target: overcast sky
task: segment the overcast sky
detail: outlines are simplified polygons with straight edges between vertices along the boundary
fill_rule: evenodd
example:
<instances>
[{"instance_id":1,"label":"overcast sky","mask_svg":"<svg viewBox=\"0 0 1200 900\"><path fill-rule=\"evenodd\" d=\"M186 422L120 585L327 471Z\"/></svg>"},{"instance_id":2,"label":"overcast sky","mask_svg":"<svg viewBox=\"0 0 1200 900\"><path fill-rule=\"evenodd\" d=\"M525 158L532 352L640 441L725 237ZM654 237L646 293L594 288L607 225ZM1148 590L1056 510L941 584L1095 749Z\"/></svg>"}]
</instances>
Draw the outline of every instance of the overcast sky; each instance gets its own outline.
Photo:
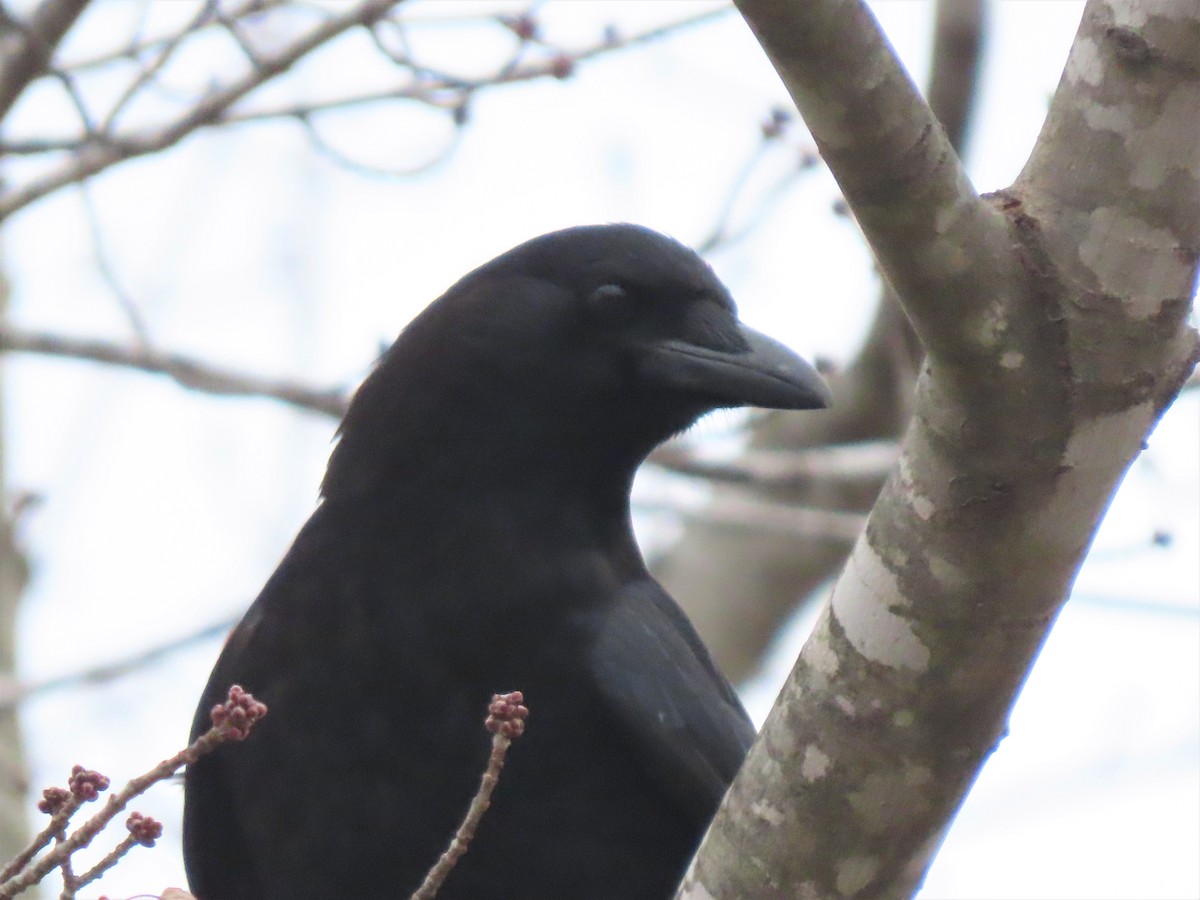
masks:
<instances>
[{"instance_id":1,"label":"overcast sky","mask_svg":"<svg viewBox=\"0 0 1200 900\"><path fill-rule=\"evenodd\" d=\"M353 385L408 318L469 269L530 236L574 223L637 221L695 244L708 234L742 168L760 144L759 122L787 96L742 21L729 14L661 42L582 65L573 77L484 92L471 107L469 125L442 162L418 178L368 179L316 154L292 122L196 136L165 155L117 167L90 188L110 264L144 316L152 343L251 373L292 376L315 385ZM1200 498L1197 391L1168 413L1122 488L1068 604L1013 714L1010 735L990 761L931 872L922 896L930 898L1200 897ZM184 391L165 380L24 356L3 361L10 488L44 498L21 531L34 568L20 627L22 676L35 680L111 659L245 608L312 507L335 423L264 401L218 399ZM851 222L832 214L837 188L821 168L777 186L795 166L799 126L755 168L733 220L767 211L749 238L710 257L749 321L807 354L851 359L878 290L868 256ZM123 782L184 744L193 708L220 645L215 638L105 687L42 695L24 708L35 785L56 784L77 761ZM1027 0L993 4L981 106L967 161L980 191L1011 183L1034 142L1082 8L1081 2ZM66 190L16 215L4 231L3 262L13 287L11 319L25 327L129 341L129 320L102 279L79 191ZM440 157L454 135L444 114L389 104L331 117L321 126L330 143L359 161L401 167ZM513 38L503 28L446 22L504 5L457 2L405 6L406 16L432 20L413 32L413 45L428 63L479 75L503 60ZM547 2L540 13L545 36L570 48L593 44L611 22L622 34L714 6L710 2ZM167 824L158 849L140 850L87 894L122 896L184 883L178 847L181 789L165 784L135 805ZM381 73L369 42L357 35L294 78L294 97L362 84ZM890 0L873 6L918 83L925 77L932 4ZM809 625L791 627L745 696L760 722ZM121 33L132 2L90 13L63 52L85 56ZM50 84L24 99L11 124L22 135L59 127L67 107ZM187 58L172 77L194 85L238 62L235 50L213 43ZM650 545L670 538L670 517L639 517L639 533ZM727 415L703 427L719 440L739 421ZM164 21L191 6L155 3ZM638 489L656 497L665 487L643 480Z\"/></svg>"}]
</instances>

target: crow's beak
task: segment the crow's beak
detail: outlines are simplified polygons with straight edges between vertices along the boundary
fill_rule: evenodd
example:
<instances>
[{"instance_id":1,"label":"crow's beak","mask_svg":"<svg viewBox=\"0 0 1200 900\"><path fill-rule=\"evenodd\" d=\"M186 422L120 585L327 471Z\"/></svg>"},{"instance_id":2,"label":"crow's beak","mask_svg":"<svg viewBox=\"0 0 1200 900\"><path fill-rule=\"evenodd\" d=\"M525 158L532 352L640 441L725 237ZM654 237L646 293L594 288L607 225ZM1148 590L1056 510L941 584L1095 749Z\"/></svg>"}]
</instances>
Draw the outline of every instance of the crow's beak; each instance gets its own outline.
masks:
<instances>
[{"instance_id":1,"label":"crow's beak","mask_svg":"<svg viewBox=\"0 0 1200 900\"><path fill-rule=\"evenodd\" d=\"M643 374L656 383L708 395L722 401L724 405L796 410L826 408L831 400L830 390L814 367L782 344L759 332L739 324L739 331L748 348L741 351L716 350L677 339L660 341L647 348L641 360Z\"/></svg>"}]
</instances>

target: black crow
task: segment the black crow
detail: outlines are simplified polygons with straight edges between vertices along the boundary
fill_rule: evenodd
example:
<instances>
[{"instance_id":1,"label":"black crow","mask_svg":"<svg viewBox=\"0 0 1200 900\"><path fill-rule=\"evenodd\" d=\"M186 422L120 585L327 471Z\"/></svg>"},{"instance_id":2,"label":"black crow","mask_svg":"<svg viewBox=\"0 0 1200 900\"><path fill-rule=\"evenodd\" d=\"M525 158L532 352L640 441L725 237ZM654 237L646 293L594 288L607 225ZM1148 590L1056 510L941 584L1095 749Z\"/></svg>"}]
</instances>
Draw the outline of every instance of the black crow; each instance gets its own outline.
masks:
<instances>
[{"instance_id":1,"label":"black crow","mask_svg":"<svg viewBox=\"0 0 1200 900\"><path fill-rule=\"evenodd\" d=\"M247 742L222 747L187 770L183 848L190 885L201 900L408 897L444 849L477 788L491 742L481 722L493 692L521 690L531 713L476 836L439 894L440 900L662 900L669 898L755 735L752 724L683 613L649 574L630 530L630 487L637 467L655 446L715 408L750 405L786 409L822 408L829 393L814 369L783 346L739 323L731 296L704 261L679 243L642 227L621 224L572 228L532 239L466 275L408 325L355 394L328 465L319 505L225 647L199 705L192 735L208 729L208 711L238 682L271 710Z\"/></svg>"}]
</instances>

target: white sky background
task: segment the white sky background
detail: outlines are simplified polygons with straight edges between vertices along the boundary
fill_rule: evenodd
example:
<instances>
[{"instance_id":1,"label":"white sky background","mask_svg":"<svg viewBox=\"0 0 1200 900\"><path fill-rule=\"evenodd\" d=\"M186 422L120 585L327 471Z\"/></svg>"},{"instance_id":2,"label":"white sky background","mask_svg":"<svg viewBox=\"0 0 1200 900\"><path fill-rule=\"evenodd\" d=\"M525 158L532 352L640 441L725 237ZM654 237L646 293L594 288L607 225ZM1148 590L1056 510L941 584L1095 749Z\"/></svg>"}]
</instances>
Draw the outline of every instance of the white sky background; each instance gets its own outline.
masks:
<instances>
[{"instance_id":1,"label":"white sky background","mask_svg":"<svg viewBox=\"0 0 1200 900\"><path fill-rule=\"evenodd\" d=\"M155 344L249 372L289 375L317 384L352 384L406 320L467 270L535 234L576 223L638 221L694 243L708 234L735 176L759 141L758 122L787 96L741 20L730 15L669 40L583 65L574 78L485 91L476 101L460 145L447 163L414 180L365 179L314 155L294 124L257 126L192 138L166 155L120 166L96 180L92 189L115 270L140 306ZM1168 412L1114 503L1091 557L1011 719L1011 734L990 761L935 863L922 896L930 898L1200 898L1200 486L1196 391ZM187 392L162 379L25 356L3 360L10 486L45 496L21 532L35 568L20 627L22 675L35 680L115 658L241 609L252 599L314 503L334 423L265 401L217 399ZM850 360L878 290L854 226L828 211L838 192L820 169L775 198L771 214L751 238L711 258L750 321L806 353ZM123 782L183 746L196 699L220 646L214 640L108 686L41 696L23 709L36 786L59 783L77 761ZM1032 146L1082 10L1081 2L1007 2L993 4L983 95L967 159L977 187L987 191L1012 182ZM98 275L78 192L68 189L16 215L5 229L2 260L13 285L11 318L21 326L128 341L129 323ZM323 133L354 159L404 165L430 158L450 131L445 118L415 106L384 106L330 119ZM166 784L134 805L166 822L158 849L140 849L84 896L124 896L184 883L177 845L182 791ZM548 3L540 14L546 36L569 47L591 44L610 21L626 32L710 6L677 0L634 3ZM417 33L416 49L460 72L466 59L482 73L504 59L512 44L504 31L435 25ZM888 0L873 7L918 82L924 78L930 41L931 3ZM360 38L325 63L300 69L295 95L357 84L372 74L370 45ZM790 629L746 699L760 721L803 638L805 621ZM12 137L66 120L58 93L49 87L24 99L12 121ZM100 8L65 50L83 55L121 32L123 11ZM411 16L460 17L498 5L457 2L411 7ZM795 158L781 147L750 187L753 201ZM637 523L648 544L662 543L672 524L656 516ZM216 70L212 56L197 55L179 77ZM225 67L238 64L236 52L213 46ZM659 497L666 488L646 478L638 488ZM1169 547L1151 545L1156 530L1174 536ZM708 428L718 434L737 421L725 416ZM185 5L158 3L166 18Z\"/></svg>"}]
</instances>

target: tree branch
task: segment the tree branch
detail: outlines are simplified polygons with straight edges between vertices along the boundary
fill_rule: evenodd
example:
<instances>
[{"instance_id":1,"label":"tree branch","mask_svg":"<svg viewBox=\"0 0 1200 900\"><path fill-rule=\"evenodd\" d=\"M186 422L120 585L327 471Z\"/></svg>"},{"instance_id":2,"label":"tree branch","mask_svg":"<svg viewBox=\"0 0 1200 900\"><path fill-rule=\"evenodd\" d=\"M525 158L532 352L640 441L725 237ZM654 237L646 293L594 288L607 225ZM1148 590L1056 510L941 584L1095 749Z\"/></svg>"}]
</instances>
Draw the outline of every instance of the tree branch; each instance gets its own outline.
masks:
<instances>
[{"instance_id":1,"label":"tree branch","mask_svg":"<svg viewBox=\"0 0 1200 900\"><path fill-rule=\"evenodd\" d=\"M680 599L715 658L729 677L739 681L752 673L783 621L832 577L845 561L846 544L817 536L805 539L784 531L736 531L711 525L700 515L689 522L682 538L653 563L655 575ZM874 320L859 354L850 364L828 376L834 399L832 408L818 416L773 416L752 429L749 453L778 451L793 452L831 444L840 445L878 440L898 441L910 418L915 383L925 351L885 280ZM956 148L964 140L977 78L980 37L962 33L966 28L983 26L982 0L939 0L928 93L933 109ZM883 472L874 482L830 479L755 485L776 503L867 514L883 484ZM724 486L717 484L713 502L719 504Z\"/></svg>"},{"instance_id":2,"label":"tree branch","mask_svg":"<svg viewBox=\"0 0 1200 900\"><path fill-rule=\"evenodd\" d=\"M0 715L7 714L29 698L53 691L84 685L99 685L123 677L179 651L229 632L241 618L241 613L200 627L188 633L139 650L123 658L89 667L63 675L25 683L15 681L5 685L5 679L0 678Z\"/></svg>"},{"instance_id":3,"label":"tree branch","mask_svg":"<svg viewBox=\"0 0 1200 900\"><path fill-rule=\"evenodd\" d=\"M28 23L24 24L5 15L0 21L0 121L4 118L29 84L46 71L55 48L88 4L89 0L44 0L37 7Z\"/></svg>"},{"instance_id":4,"label":"tree branch","mask_svg":"<svg viewBox=\"0 0 1200 900\"><path fill-rule=\"evenodd\" d=\"M737 5L780 74L872 248L883 274L902 297L928 352L954 360L975 349L978 324L994 297L979 285L1015 278L1012 259L989 252L1008 231L1002 215L978 198L947 135L904 70L864 2L814 2L801 6L776 0L737 0ZM949 295L957 300L952 308L942 306ZM1005 271L989 271L992 265L1008 266Z\"/></svg>"},{"instance_id":5,"label":"tree branch","mask_svg":"<svg viewBox=\"0 0 1200 900\"><path fill-rule=\"evenodd\" d=\"M144 347L127 347L98 340L17 330L6 325L0 332L0 352L23 352L81 360L123 367L149 373L167 375L181 386L210 394L274 399L302 409L340 418L347 406L347 392L341 389L314 387L283 379L271 379L222 369L180 354L167 353Z\"/></svg>"},{"instance_id":6,"label":"tree branch","mask_svg":"<svg viewBox=\"0 0 1200 900\"><path fill-rule=\"evenodd\" d=\"M46 790L39 808L52 813L51 823L26 850L5 869L0 882L0 900L7 900L35 885L56 868L63 868L65 879L63 897L74 897L77 888L104 873L104 868L94 867L78 879L71 875L70 859L75 852L86 847L132 800L226 742L246 740L257 722L267 714L267 706L235 684L229 690L225 703L215 706L210 713L212 727L182 750L126 783L124 787L109 796L100 809L67 836L65 830L69 820L83 802L90 802L108 788L110 781L106 776L78 765L73 768L69 789L51 788ZM162 834L161 824L136 812L126 826L139 843L150 845ZM54 838L54 848L35 861L35 855ZM109 865L117 860L108 858Z\"/></svg>"},{"instance_id":7,"label":"tree branch","mask_svg":"<svg viewBox=\"0 0 1200 900\"><path fill-rule=\"evenodd\" d=\"M1195 107L1200 90L1200 6L1164 0L1090 0L1034 155L1015 186L997 195L990 219L969 196L953 197L952 163L935 159L932 192L900 182L872 194L865 156L841 143L840 176L863 221L912 320L932 346L896 474L885 484L827 606L707 835L678 896L747 900L797 893L818 896L895 897L915 894L958 806L1005 729L1008 713L1068 593L1111 497L1158 417L1177 394L1200 355L1187 319L1200 267L1200 144ZM753 15L773 58L821 140L863 140L878 154L878 171L901 173L896 146L922 154L935 137L895 146L879 139L877 122L929 121L895 83L894 59L865 8L833 0L768 4L739 0ZM812 45L815 59L798 52L812 40L837 46L837 59ZM941 261L931 254L938 229L949 229ZM901 194L913 197L913 211L887 211ZM810 82L813 67L825 69L826 85ZM899 251L906 239L916 248L908 264Z\"/></svg>"},{"instance_id":8,"label":"tree branch","mask_svg":"<svg viewBox=\"0 0 1200 900\"><path fill-rule=\"evenodd\" d=\"M434 900L451 871L469 848L484 814L490 809L491 798L502 771L507 753L514 740L523 734L529 711L523 704L524 698L520 690L504 694L495 694L489 706L486 727L493 734L492 747L480 785L469 806L463 820L445 851L430 870L417 890L411 895L410 900Z\"/></svg>"},{"instance_id":9,"label":"tree branch","mask_svg":"<svg viewBox=\"0 0 1200 900\"><path fill-rule=\"evenodd\" d=\"M90 144L56 170L0 199L0 220L63 186L83 180L117 163L168 148L200 128L217 122L230 107L263 84L291 67L310 52L350 29L373 24L401 0L367 0L348 11L329 19L272 56L260 59L259 65L237 80L208 94L176 120L157 130L140 135L102 144Z\"/></svg>"},{"instance_id":10,"label":"tree branch","mask_svg":"<svg viewBox=\"0 0 1200 900\"><path fill-rule=\"evenodd\" d=\"M866 522L866 517L861 514L776 503L745 493L724 492L718 499L692 511L673 503L658 503L643 499L636 500L633 507L640 512L663 512L686 519L701 519L711 528L747 530L760 540L765 532L786 536L794 540L800 538L823 541L838 546L843 553L860 533Z\"/></svg>"},{"instance_id":11,"label":"tree branch","mask_svg":"<svg viewBox=\"0 0 1200 900\"><path fill-rule=\"evenodd\" d=\"M866 441L858 443L826 446L803 450L748 450L734 460L717 462L700 459L688 449L676 443L664 445L652 453L648 462L674 473L734 484L751 485L763 488L782 487L796 489L805 487L815 482L826 483L831 480L846 482L878 482L894 467L899 455L898 444L892 441Z\"/></svg>"},{"instance_id":12,"label":"tree branch","mask_svg":"<svg viewBox=\"0 0 1200 900\"><path fill-rule=\"evenodd\" d=\"M937 4L935 14L935 34L931 75L927 92L928 104L942 125L952 146L962 155L968 133L969 117L978 85L982 59L984 0L944 0Z\"/></svg>"},{"instance_id":13,"label":"tree branch","mask_svg":"<svg viewBox=\"0 0 1200 900\"><path fill-rule=\"evenodd\" d=\"M331 17L271 56L250 48L234 25L257 6L252 2L222 18L205 6L183 31L169 38L138 44L56 73L69 80L81 69L129 57L143 67L105 116L102 126L93 126L83 114L84 134L74 138L30 138L0 143L0 153L29 154L67 151L71 158L39 178L0 196L0 220L66 185L83 181L116 164L169 148L201 128L292 118L305 125L319 150L331 150L312 129L312 120L323 112L385 101L413 100L456 113L456 124L474 93L493 86L515 84L548 77L566 78L581 61L654 40L727 13L727 9L710 10L627 36L609 36L580 50L554 52L524 63L520 52L488 77L467 79L425 68L389 53L393 63L408 65L414 76L411 83L312 102L243 109L237 107L246 97L314 51L354 27L367 27L381 47L375 28L401 0L367 0ZM249 71L229 84L213 89L174 120L130 134L112 134L115 119L132 98L153 80L185 38L214 23L224 25L239 42L252 62ZM159 54L149 65L140 63L140 53L153 49Z\"/></svg>"},{"instance_id":14,"label":"tree branch","mask_svg":"<svg viewBox=\"0 0 1200 900\"><path fill-rule=\"evenodd\" d=\"M182 40L204 29L228 22L238 22L249 16L258 16L276 8L295 4L296 0L246 0L238 7L223 14L223 22L216 19L217 0L202 0L197 14L189 24L168 34L148 38L144 37L140 26L127 44L114 50L106 49L85 57L75 59L65 66L72 73L78 75L124 60L136 62L149 53L155 54L155 64L165 56L169 58ZM146 0L148 6L154 0Z\"/></svg>"}]
</instances>

